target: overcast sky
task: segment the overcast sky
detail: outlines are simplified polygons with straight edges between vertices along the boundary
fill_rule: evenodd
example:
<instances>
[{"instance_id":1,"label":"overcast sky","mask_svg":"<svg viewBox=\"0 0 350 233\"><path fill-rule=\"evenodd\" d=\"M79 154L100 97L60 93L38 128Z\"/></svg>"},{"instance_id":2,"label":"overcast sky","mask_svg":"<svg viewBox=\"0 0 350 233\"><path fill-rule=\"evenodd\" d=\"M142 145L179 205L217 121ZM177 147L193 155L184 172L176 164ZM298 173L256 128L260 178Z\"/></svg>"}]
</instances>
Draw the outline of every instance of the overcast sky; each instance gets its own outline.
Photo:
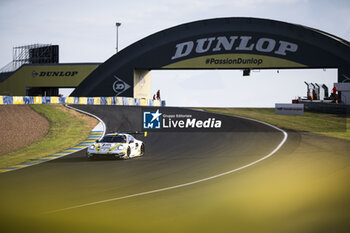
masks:
<instances>
[{"instance_id":1,"label":"overcast sky","mask_svg":"<svg viewBox=\"0 0 350 233\"><path fill-rule=\"evenodd\" d=\"M29 0L0 0L0 68L12 61L12 47L36 43L51 43L60 45L60 62L103 62L115 53L116 39L116 33L115 22L122 22L119 32L119 50L149 35L164 29L180 24L203 19L222 17L252 17L265 18L300 24L325 31L350 41L350 0L239 0L143 0L100 0L96 1L88 0ZM305 95L306 88L302 81L314 81L332 84L336 79L336 72L332 70L320 71L315 72L285 71L280 72L270 71L252 72L251 77L243 78L240 71L162 71L152 72L152 90L161 89L162 95L171 105L196 106L272 106L277 102L288 102L297 95ZM260 85L262 81L269 83L264 88ZM277 86L270 91L266 87Z\"/></svg>"}]
</instances>

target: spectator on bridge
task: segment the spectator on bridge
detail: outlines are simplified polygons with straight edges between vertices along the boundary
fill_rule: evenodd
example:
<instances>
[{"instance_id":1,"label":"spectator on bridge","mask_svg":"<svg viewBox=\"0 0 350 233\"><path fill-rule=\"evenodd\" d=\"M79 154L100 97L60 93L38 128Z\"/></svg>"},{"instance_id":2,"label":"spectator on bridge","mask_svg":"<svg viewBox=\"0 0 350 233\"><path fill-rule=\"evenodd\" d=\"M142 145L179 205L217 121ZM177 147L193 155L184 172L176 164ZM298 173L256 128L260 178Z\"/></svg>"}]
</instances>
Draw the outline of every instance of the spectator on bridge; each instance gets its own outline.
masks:
<instances>
[{"instance_id":1,"label":"spectator on bridge","mask_svg":"<svg viewBox=\"0 0 350 233\"><path fill-rule=\"evenodd\" d=\"M330 99L334 101L331 102L337 103L338 103L338 101L337 88L335 85L332 90L332 93Z\"/></svg>"},{"instance_id":2,"label":"spectator on bridge","mask_svg":"<svg viewBox=\"0 0 350 233\"><path fill-rule=\"evenodd\" d=\"M307 95L308 100L312 100L312 96L311 92L308 92L308 97Z\"/></svg>"},{"instance_id":3,"label":"spectator on bridge","mask_svg":"<svg viewBox=\"0 0 350 233\"><path fill-rule=\"evenodd\" d=\"M312 99L314 100L318 100L317 94L315 90L312 91L313 95Z\"/></svg>"},{"instance_id":4,"label":"spectator on bridge","mask_svg":"<svg viewBox=\"0 0 350 233\"><path fill-rule=\"evenodd\" d=\"M335 85L332 90L333 94L336 95L337 91L337 87Z\"/></svg>"},{"instance_id":5,"label":"spectator on bridge","mask_svg":"<svg viewBox=\"0 0 350 233\"><path fill-rule=\"evenodd\" d=\"M158 101L159 100L161 99L160 94L160 90L158 90L156 94L158 96L156 97Z\"/></svg>"}]
</instances>

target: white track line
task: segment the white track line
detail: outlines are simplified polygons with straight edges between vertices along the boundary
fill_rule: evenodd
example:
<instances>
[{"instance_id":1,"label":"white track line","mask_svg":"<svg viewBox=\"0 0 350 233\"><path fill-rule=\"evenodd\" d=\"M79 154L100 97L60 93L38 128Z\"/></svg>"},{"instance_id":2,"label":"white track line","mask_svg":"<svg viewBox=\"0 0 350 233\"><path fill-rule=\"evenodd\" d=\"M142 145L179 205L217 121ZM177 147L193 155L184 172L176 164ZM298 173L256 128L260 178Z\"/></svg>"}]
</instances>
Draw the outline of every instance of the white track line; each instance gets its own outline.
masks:
<instances>
[{"instance_id":1,"label":"white track line","mask_svg":"<svg viewBox=\"0 0 350 233\"><path fill-rule=\"evenodd\" d=\"M102 125L103 129L103 133L101 137L102 138L103 138L106 132L106 126L104 122L97 116L91 113L75 108L66 104L65 105L66 107L82 113L93 117L97 119Z\"/></svg>"},{"instance_id":2,"label":"white track line","mask_svg":"<svg viewBox=\"0 0 350 233\"><path fill-rule=\"evenodd\" d=\"M283 145L286 141L288 137L288 134L283 130L277 127L267 123L256 120L243 117L237 117L261 123L271 127L283 133L284 136L282 140L276 148L271 152L267 155L253 162L238 168L222 173L209 177L191 182L173 186L163 188L144 192L129 195L120 197L103 200L74 206L69 207L52 211L46 212L46 214L56 213L59 212L75 209L83 207L95 205L109 202L136 197L151 194L166 191L180 188L196 184L217 178L227 175L231 174L254 165L270 157L278 151Z\"/></svg>"}]
</instances>

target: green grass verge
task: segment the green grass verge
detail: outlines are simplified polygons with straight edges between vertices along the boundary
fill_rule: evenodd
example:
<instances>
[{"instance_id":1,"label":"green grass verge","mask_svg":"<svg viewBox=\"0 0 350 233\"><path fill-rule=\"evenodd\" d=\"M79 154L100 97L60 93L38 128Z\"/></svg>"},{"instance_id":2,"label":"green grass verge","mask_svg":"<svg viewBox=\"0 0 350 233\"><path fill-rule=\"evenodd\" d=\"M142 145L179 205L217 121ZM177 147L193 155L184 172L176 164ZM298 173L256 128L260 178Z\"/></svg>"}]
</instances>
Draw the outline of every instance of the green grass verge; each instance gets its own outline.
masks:
<instances>
[{"instance_id":1,"label":"green grass verge","mask_svg":"<svg viewBox=\"0 0 350 233\"><path fill-rule=\"evenodd\" d=\"M350 120L349 116L343 116L332 114L317 113L309 112L305 112L304 115L279 115L275 114L275 110L272 108L203 108L207 111L225 114L241 116L250 118L266 122L281 128L314 133L342 139L346 140L350 140L350 131L347 129L350 124Z\"/></svg>"},{"instance_id":2,"label":"green grass verge","mask_svg":"<svg viewBox=\"0 0 350 233\"><path fill-rule=\"evenodd\" d=\"M68 113L61 110L62 106L58 105L31 105L31 108L46 118L50 123L50 129L46 136L42 138L30 145L13 152L6 154L0 156L0 168L2 168L24 162L30 159L35 159L61 151L76 145L88 137L91 129L84 120L78 118Z\"/></svg>"}]
</instances>

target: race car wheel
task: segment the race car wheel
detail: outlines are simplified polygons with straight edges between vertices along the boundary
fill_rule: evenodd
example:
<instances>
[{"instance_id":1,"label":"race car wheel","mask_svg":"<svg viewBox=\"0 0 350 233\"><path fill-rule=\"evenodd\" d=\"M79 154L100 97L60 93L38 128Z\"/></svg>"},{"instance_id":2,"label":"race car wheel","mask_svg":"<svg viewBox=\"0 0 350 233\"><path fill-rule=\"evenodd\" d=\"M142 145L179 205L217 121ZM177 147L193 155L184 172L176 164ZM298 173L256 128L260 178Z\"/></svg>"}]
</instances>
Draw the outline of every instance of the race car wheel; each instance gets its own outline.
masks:
<instances>
[{"instance_id":1,"label":"race car wheel","mask_svg":"<svg viewBox=\"0 0 350 233\"><path fill-rule=\"evenodd\" d=\"M128 147L127 152L127 158L130 158L131 151L130 147Z\"/></svg>"},{"instance_id":2,"label":"race car wheel","mask_svg":"<svg viewBox=\"0 0 350 233\"><path fill-rule=\"evenodd\" d=\"M145 149L144 144L142 144L140 149L141 151L140 152L140 156L143 156L145 152Z\"/></svg>"}]
</instances>

